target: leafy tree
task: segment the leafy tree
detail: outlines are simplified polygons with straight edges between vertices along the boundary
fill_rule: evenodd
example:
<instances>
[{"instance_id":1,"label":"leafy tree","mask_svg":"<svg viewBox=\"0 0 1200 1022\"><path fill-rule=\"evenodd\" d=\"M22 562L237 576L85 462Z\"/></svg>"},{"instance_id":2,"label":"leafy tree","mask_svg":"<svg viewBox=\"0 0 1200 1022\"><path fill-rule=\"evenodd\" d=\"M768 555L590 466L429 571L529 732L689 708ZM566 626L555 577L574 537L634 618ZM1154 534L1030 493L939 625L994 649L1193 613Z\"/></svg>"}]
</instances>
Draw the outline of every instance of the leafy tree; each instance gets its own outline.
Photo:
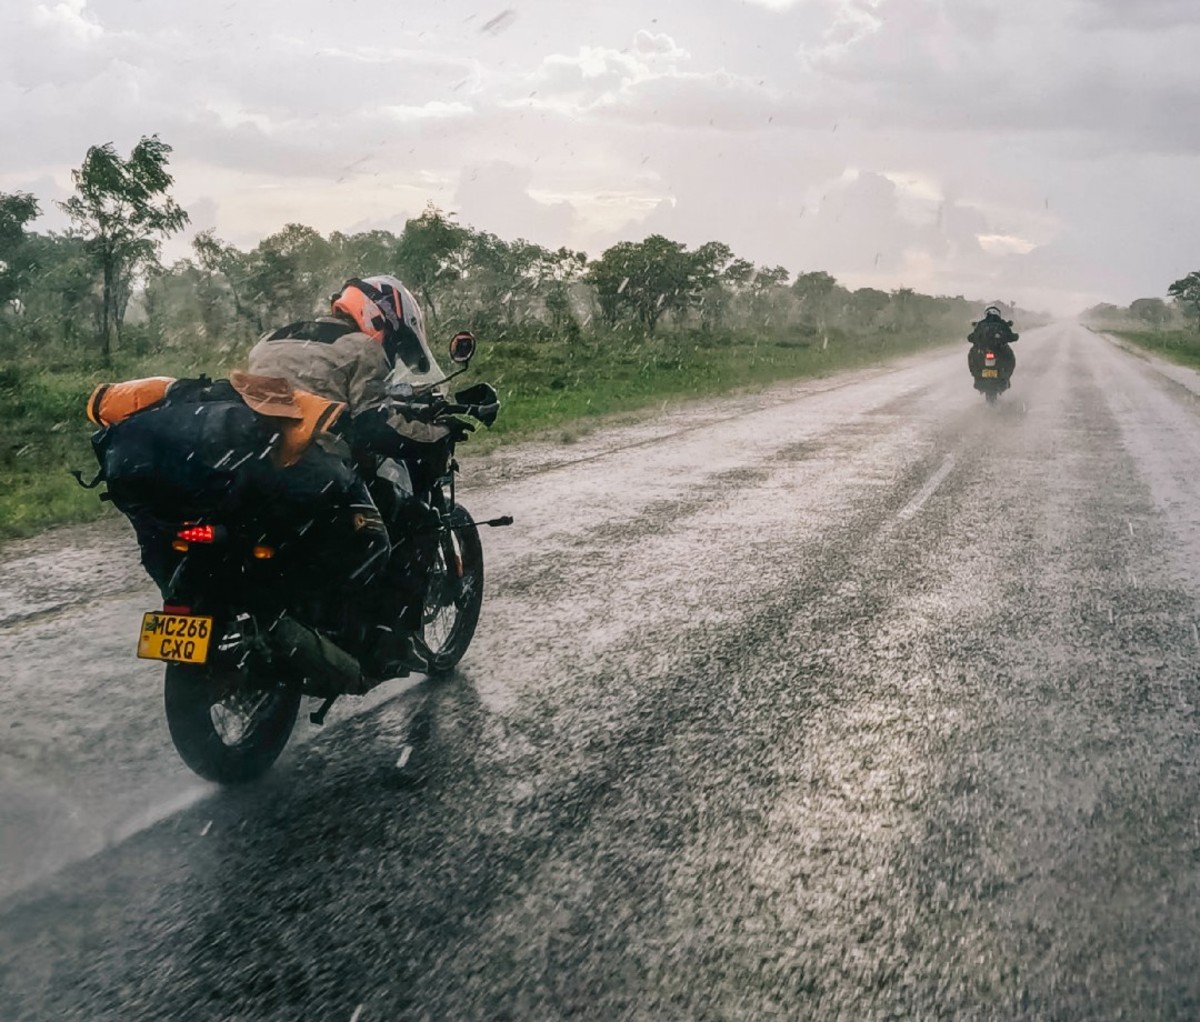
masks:
<instances>
[{"instance_id":1,"label":"leafy tree","mask_svg":"<svg viewBox=\"0 0 1200 1022\"><path fill-rule=\"evenodd\" d=\"M334 252L329 242L312 227L290 222L282 230L263 239L245 258L244 279L247 299L255 313L255 325L260 331L278 323L308 317L328 309L328 297L341 281L330 279Z\"/></svg>"},{"instance_id":2,"label":"leafy tree","mask_svg":"<svg viewBox=\"0 0 1200 1022\"><path fill-rule=\"evenodd\" d=\"M353 270L347 270L347 237L335 234L328 240L313 228L291 222L281 230L263 239L249 252L243 252L206 231L197 235L193 242L197 265L205 273L214 301L221 291L213 278L220 277L238 319L259 333L282 322L307 317L327 310L327 298L348 276L380 272L380 268L363 268L371 263L360 262ZM389 260L377 259L384 267Z\"/></svg>"},{"instance_id":3,"label":"leafy tree","mask_svg":"<svg viewBox=\"0 0 1200 1022\"><path fill-rule=\"evenodd\" d=\"M617 323L627 303L623 296L629 284L629 273L634 260L635 242L620 242L607 250L587 268L587 281L594 287L602 320L610 327Z\"/></svg>"},{"instance_id":4,"label":"leafy tree","mask_svg":"<svg viewBox=\"0 0 1200 1022\"><path fill-rule=\"evenodd\" d=\"M731 296L727 272L735 260L732 250L727 244L713 241L703 244L690 255L692 264L690 286L697 294L702 329L710 332L722 326L728 314ZM736 278L742 270L745 260L736 260L739 265L733 273ZM748 277L748 272L742 278Z\"/></svg>"},{"instance_id":5,"label":"leafy tree","mask_svg":"<svg viewBox=\"0 0 1200 1022\"><path fill-rule=\"evenodd\" d=\"M160 266L148 272L140 297L140 303L145 312L147 326L146 335L157 349L193 337L198 322L204 336L209 332L200 309L201 278L204 272L185 259L168 268Z\"/></svg>"},{"instance_id":6,"label":"leafy tree","mask_svg":"<svg viewBox=\"0 0 1200 1022\"><path fill-rule=\"evenodd\" d=\"M786 286L791 273L784 267L778 265L774 267L758 267L753 274L751 281L756 291L765 291L777 287Z\"/></svg>"},{"instance_id":7,"label":"leafy tree","mask_svg":"<svg viewBox=\"0 0 1200 1022\"><path fill-rule=\"evenodd\" d=\"M700 293L697 303L700 316L700 325L702 330L709 333L715 332L725 325L730 316L733 300L730 289L718 280L711 283Z\"/></svg>"},{"instance_id":8,"label":"leafy tree","mask_svg":"<svg viewBox=\"0 0 1200 1022\"><path fill-rule=\"evenodd\" d=\"M741 258L734 258L728 263L722 274L722 281L735 292L745 291L757 277L757 272L752 262Z\"/></svg>"},{"instance_id":9,"label":"leafy tree","mask_svg":"<svg viewBox=\"0 0 1200 1022\"><path fill-rule=\"evenodd\" d=\"M1118 306L1108 303L1100 303L1087 309L1079 317L1085 321L1116 323L1124 319L1126 315L1126 310ZM978 316L982 315L981 307L974 315Z\"/></svg>"},{"instance_id":10,"label":"leafy tree","mask_svg":"<svg viewBox=\"0 0 1200 1022\"><path fill-rule=\"evenodd\" d=\"M741 279L743 260L735 260L725 274L738 298L743 323L758 331L774 322L785 322L797 303L787 287L790 272L782 266L769 267L763 266L753 267L745 280Z\"/></svg>"},{"instance_id":11,"label":"leafy tree","mask_svg":"<svg viewBox=\"0 0 1200 1022\"><path fill-rule=\"evenodd\" d=\"M834 311L845 293L832 275L824 271L813 271L797 275L791 287L792 292L800 304L801 315L810 327L825 330Z\"/></svg>"},{"instance_id":12,"label":"leafy tree","mask_svg":"<svg viewBox=\"0 0 1200 1022\"><path fill-rule=\"evenodd\" d=\"M394 234L385 230L373 230L350 235L334 232L328 238L332 256L330 290L352 277L362 277L380 274L395 274L395 253L398 240Z\"/></svg>"},{"instance_id":13,"label":"leafy tree","mask_svg":"<svg viewBox=\"0 0 1200 1022\"><path fill-rule=\"evenodd\" d=\"M189 216L167 193L174 180L167 170L167 159L172 149L155 135L142 138L126 160L121 158L112 143L90 147L80 168L72 173L77 193L59 206L68 214L88 241L89 249L102 275L101 337L104 360L110 361L114 334L118 340L136 273L156 259L162 239L184 228Z\"/></svg>"},{"instance_id":14,"label":"leafy tree","mask_svg":"<svg viewBox=\"0 0 1200 1022\"><path fill-rule=\"evenodd\" d=\"M1130 314L1135 318L1146 323L1153 329L1160 329L1170 318L1170 311L1164 300L1157 298L1141 298L1132 302L1129 308Z\"/></svg>"},{"instance_id":15,"label":"leafy tree","mask_svg":"<svg viewBox=\"0 0 1200 1022\"><path fill-rule=\"evenodd\" d=\"M240 321L229 287L224 277L189 259L184 259L167 268L149 270L140 298L146 314L146 337L156 347L193 346L200 340L208 349L229 350L236 344L250 340L254 335L247 322Z\"/></svg>"},{"instance_id":16,"label":"leafy tree","mask_svg":"<svg viewBox=\"0 0 1200 1022\"><path fill-rule=\"evenodd\" d=\"M922 317L918 301L919 297L912 288L900 288L892 292L892 304L895 311L896 324L901 330L921 323Z\"/></svg>"},{"instance_id":17,"label":"leafy tree","mask_svg":"<svg viewBox=\"0 0 1200 1022\"><path fill-rule=\"evenodd\" d=\"M799 274L791 286L793 290L801 300L810 300L826 297L832 294L838 285L836 279L830 274L824 271L813 271Z\"/></svg>"},{"instance_id":18,"label":"leafy tree","mask_svg":"<svg viewBox=\"0 0 1200 1022\"><path fill-rule=\"evenodd\" d=\"M587 279L595 286L603 318L611 325L615 323L623 312L627 312L652 335L663 313L685 310L697 296L700 264L693 253L687 253L684 245L659 235L651 235L641 243L621 242L609 249L588 267Z\"/></svg>"},{"instance_id":19,"label":"leafy tree","mask_svg":"<svg viewBox=\"0 0 1200 1022\"><path fill-rule=\"evenodd\" d=\"M1166 292L1182 307L1190 307L1197 317L1197 326L1200 330L1200 271L1193 271L1186 276L1172 283Z\"/></svg>"},{"instance_id":20,"label":"leafy tree","mask_svg":"<svg viewBox=\"0 0 1200 1022\"><path fill-rule=\"evenodd\" d=\"M723 280L726 271L735 260L732 250L726 243L711 241L700 246L690 255L693 264L692 275L694 286L701 290Z\"/></svg>"},{"instance_id":21,"label":"leafy tree","mask_svg":"<svg viewBox=\"0 0 1200 1022\"><path fill-rule=\"evenodd\" d=\"M523 239L507 242L490 233L472 231L465 273L473 284L478 309L476 320L481 327L503 324L507 328L530 317L530 309L541 296L552 269L552 254L541 246Z\"/></svg>"},{"instance_id":22,"label":"leafy tree","mask_svg":"<svg viewBox=\"0 0 1200 1022\"><path fill-rule=\"evenodd\" d=\"M447 214L430 203L419 217L408 220L393 255L401 278L422 297L434 322L439 317L435 297L448 285L462 278L462 260L466 253L471 232L453 221L453 214Z\"/></svg>"},{"instance_id":23,"label":"leafy tree","mask_svg":"<svg viewBox=\"0 0 1200 1022\"><path fill-rule=\"evenodd\" d=\"M737 298L756 291L757 273L752 262L735 256L729 246L719 242L708 242L698 248L692 255L694 266L691 285L693 293L698 294L702 328L710 331L722 326L731 313Z\"/></svg>"},{"instance_id":24,"label":"leafy tree","mask_svg":"<svg viewBox=\"0 0 1200 1022\"><path fill-rule=\"evenodd\" d=\"M560 285L569 287L582 279L589 264L588 256L584 252L572 250L566 247L561 247L557 250L548 253L545 273L547 281L552 285Z\"/></svg>"},{"instance_id":25,"label":"leafy tree","mask_svg":"<svg viewBox=\"0 0 1200 1022\"><path fill-rule=\"evenodd\" d=\"M574 286L584 274L588 264L588 258L584 252L561 247L556 251L548 253L545 270L544 303L553 330L573 338L579 336L580 328L572 295Z\"/></svg>"},{"instance_id":26,"label":"leafy tree","mask_svg":"<svg viewBox=\"0 0 1200 1022\"><path fill-rule=\"evenodd\" d=\"M21 297L21 329L25 345L41 348L64 342L75 348L100 331L102 298L96 276L94 259L87 240L77 233L32 234L27 241L29 263L37 269Z\"/></svg>"},{"instance_id":27,"label":"leafy tree","mask_svg":"<svg viewBox=\"0 0 1200 1022\"><path fill-rule=\"evenodd\" d=\"M0 303L6 303L16 299L27 284L31 268L29 238L25 227L40 214L39 202L29 193L18 192L8 194L0 192Z\"/></svg>"},{"instance_id":28,"label":"leafy tree","mask_svg":"<svg viewBox=\"0 0 1200 1022\"><path fill-rule=\"evenodd\" d=\"M545 308L550 317L551 328L558 334L566 334L573 337L579 335L579 325L575 315L569 287L565 282L555 281L550 285L545 298Z\"/></svg>"},{"instance_id":29,"label":"leafy tree","mask_svg":"<svg viewBox=\"0 0 1200 1022\"><path fill-rule=\"evenodd\" d=\"M853 316L865 326L872 326L883 311L888 308L891 298L886 292L872 288L867 287L858 289L851 293L849 301L849 309Z\"/></svg>"},{"instance_id":30,"label":"leafy tree","mask_svg":"<svg viewBox=\"0 0 1200 1022\"><path fill-rule=\"evenodd\" d=\"M246 255L234 246L215 237L211 229L198 233L194 238L192 244L196 264L202 273L203 286L209 293L213 301L226 292L232 305L236 321L252 325L261 332L264 328L261 313L249 305L248 259Z\"/></svg>"}]
</instances>

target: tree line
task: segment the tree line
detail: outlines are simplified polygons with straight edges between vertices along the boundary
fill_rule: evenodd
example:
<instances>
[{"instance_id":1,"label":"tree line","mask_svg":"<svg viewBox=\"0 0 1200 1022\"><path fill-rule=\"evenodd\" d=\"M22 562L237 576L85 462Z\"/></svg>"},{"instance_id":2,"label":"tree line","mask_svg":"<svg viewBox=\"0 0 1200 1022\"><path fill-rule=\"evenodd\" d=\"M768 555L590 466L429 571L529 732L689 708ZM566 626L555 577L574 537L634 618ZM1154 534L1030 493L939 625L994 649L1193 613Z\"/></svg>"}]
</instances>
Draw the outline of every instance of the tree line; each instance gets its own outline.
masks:
<instances>
[{"instance_id":1,"label":"tree line","mask_svg":"<svg viewBox=\"0 0 1200 1022\"><path fill-rule=\"evenodd\" d=\"M169 145L150 135L123 158L111 144L91 148L74 174L75 195L59 205L72 224L65 231L40 233L29 229L42 211L38 199L27 193L0 193L0 356L68 352L109 361L114 350L128 346L141 353L200 343L227 350L250 342L268 328L323 312L331 292L349 277L385 272L397 275L419 296L434 330L469 328L498 341L508 336L569 338L583 334L747 331L825 346L848 334L878 336L923 330L965 334L985 304L957 297L928 296L909 289L846 288L824 270L793 274L782 266L756 266L717 240L692 248L659 235L615 244L595 258L564 247L553 249L522 239L511 241L457 222L455 216L431 204L396 233L384 230L326 234L294 222L245 250L202 230L193 240L190 256L165 266L161 260L162 242L188 225L188 214L170 196Z\"/></svg>"},{"instance_id":2,"label":"tree line","mask_svg":"<svg viewBox=\"0 0 1200 1022\"><path fill-rule=\"evenodd\" d=\"M1098 326L1115 328L1139 327L1156 331L1189 327L1200 333L1200 270L1192 272L1170 284L1166 290L1169 301L1156 297L1135 299L1128 307L1103 302L1086 310L1081 317L1084 321Z\"/></svg>"}]
</instances>

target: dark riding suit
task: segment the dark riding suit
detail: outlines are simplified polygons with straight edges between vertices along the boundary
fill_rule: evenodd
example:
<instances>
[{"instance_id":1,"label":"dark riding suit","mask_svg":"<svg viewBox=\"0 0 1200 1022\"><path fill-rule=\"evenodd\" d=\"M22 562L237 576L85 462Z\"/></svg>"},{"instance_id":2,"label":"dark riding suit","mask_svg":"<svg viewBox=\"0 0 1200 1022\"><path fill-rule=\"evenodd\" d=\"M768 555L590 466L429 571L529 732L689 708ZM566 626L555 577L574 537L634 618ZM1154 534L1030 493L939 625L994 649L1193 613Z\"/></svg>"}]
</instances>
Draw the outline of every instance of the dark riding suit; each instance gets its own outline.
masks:
<instances>
[{"instance_id":1,"label":"dark riding suit","mask_svg":"<svg viewBox=\"0 0 1200 1022\"><path fill-rule=\"evenodd\" d=\"M996 315L989 315L972 325L973 329L967 338L972 346L968 353L968 364L971 374L978 380L984 365L986 351L992 351L996 358L997 367L1000 371L1000 378L1006 381L1010 378L1015 368L1015 355L1010 346L1020 336L1012 330L1011 323Z\"/></svg>"}]
</instances>

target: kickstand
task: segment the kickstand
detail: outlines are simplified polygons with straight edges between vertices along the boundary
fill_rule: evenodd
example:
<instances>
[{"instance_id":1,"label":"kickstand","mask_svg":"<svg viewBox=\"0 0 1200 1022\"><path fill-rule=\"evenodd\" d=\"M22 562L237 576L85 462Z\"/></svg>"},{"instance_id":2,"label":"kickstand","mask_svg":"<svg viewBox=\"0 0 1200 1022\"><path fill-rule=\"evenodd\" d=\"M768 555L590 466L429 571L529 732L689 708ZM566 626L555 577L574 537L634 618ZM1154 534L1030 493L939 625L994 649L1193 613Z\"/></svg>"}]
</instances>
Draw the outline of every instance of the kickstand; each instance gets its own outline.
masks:
<instances>
[{"instance_id":1,"label":"kickstand","mask_svg":"<svg viewBox=\"0 0 1200 1022\"><path fill-rule=\"evenodd\" d=\"M314 712L309 715L310 722L317 726L323 726L329 710L338 697L337 694L326 698L320 707Z\"/></svg>"}]
</instances>

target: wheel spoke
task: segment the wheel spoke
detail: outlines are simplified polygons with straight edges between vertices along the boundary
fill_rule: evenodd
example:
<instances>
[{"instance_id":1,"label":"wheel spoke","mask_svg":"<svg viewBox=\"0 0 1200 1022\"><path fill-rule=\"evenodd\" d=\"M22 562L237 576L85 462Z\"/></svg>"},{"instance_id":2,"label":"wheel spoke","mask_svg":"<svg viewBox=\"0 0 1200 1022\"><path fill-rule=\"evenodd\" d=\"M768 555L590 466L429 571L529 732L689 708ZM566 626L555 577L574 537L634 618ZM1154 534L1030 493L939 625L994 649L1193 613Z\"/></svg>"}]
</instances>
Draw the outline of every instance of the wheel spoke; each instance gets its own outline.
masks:
<instances>
[{"instance_id":1,"label":"wheel spoke","mask_svg":"<svg viewBox=\"0 0 1200 1022\"><path fill-rule=\"evenodd\" d=\"M272 695L270 689L254 693L236 692L231 693L221 700L212 704L210 712L215 730L225 745L231 747L237 746L251 736L260 718Z\"/></svg>"}]
</instances>

